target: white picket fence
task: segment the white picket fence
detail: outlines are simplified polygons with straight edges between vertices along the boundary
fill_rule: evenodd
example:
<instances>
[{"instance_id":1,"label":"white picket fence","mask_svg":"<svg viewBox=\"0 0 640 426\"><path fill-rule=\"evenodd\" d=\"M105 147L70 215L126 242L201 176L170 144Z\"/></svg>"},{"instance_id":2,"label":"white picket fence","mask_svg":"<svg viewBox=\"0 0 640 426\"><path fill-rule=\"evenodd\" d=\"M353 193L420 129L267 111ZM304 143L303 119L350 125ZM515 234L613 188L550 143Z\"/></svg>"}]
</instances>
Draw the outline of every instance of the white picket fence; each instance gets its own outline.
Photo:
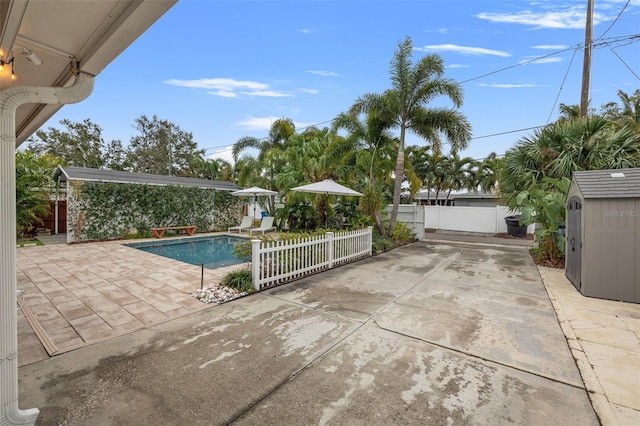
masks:
<instances>
[{"instance_id":1,"label":"white picket fence","mask_svg":"<svg viewBox=\"0 0 640 426\"><path fill-rule=\"evenodd\" d=\"M322 236L315 236L286 241L270 241L252 240L252 276L254 287L259 290L309 275L324 270L329 269L344 263L372 255L372 227L359 230L333 233L329 232Z\"/></svg>"}]
</instances>

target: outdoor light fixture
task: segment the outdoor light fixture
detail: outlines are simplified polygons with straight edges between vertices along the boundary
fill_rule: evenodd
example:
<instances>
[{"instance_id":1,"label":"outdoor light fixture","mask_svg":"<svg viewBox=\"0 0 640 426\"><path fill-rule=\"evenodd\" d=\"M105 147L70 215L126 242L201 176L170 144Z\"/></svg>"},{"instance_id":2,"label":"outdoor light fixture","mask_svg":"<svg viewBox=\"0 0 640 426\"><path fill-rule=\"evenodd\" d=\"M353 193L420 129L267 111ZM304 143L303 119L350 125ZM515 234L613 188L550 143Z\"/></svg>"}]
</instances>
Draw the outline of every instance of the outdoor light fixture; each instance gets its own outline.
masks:
<instances>
[{"instance_id":1,"label":"outdoor light fixture","mask_svg":"<svg viewBox=\"0 0 640 426\"><path fill-rule=\"evenodd\" d=\"M42 60L31 50L21 46L15 46L21 49L22 49L22 55L34 65L37 66L41 64L42 64Z\"/></svg>"},{"instance_id":2,"label":"outdoor light fixture","mask_svg":"<svg viewBox=\"0 0 640 426\"><path fill-rule=\"evenodd\" d=\"M80 61L74 56L70 56L70 72L77 77L80 71Z\"/></svg>"},{"instance_id":3,"label":"outdoor light fixture","mask_svg":"<svg viewBox=\"0 0 640 426\"><path fill-rule=\"evenodd\" d=\"M1 57L0 60L0 72L4 71L4 67L7 65L11 65L11 77L12 81L17 79L16 73L15 75L13 67L14 61L14 57L10 57L12 58L6 61L4 61Z\"/></svg>"}]
</instances>

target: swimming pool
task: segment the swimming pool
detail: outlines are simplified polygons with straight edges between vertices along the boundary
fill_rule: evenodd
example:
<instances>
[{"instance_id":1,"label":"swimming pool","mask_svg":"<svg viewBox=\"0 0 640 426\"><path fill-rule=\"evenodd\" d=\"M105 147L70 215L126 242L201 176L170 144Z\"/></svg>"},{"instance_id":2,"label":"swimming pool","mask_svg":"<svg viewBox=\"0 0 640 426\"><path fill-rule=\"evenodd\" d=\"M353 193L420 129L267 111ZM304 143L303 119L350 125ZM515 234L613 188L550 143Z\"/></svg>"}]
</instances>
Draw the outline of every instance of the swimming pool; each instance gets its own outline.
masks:
<instances>
[{"instance_id":1,"label":"swimming pool","mask_svg":"<svg viewBox=\"0 0 640 426\"><path fill-rule=\"evenodd\" d=\"M245 238L232 236L220 236L216 236L189 238L185 238L174 240L166 240L154 242L147 242L126 244L126 246L134 248L169 258L195 265L199 265L203 264L206 269L213 269L248 262L249 258L243 259L239 259L232 253L235 245L249 241Z\"/></svg>"}]
</instances>

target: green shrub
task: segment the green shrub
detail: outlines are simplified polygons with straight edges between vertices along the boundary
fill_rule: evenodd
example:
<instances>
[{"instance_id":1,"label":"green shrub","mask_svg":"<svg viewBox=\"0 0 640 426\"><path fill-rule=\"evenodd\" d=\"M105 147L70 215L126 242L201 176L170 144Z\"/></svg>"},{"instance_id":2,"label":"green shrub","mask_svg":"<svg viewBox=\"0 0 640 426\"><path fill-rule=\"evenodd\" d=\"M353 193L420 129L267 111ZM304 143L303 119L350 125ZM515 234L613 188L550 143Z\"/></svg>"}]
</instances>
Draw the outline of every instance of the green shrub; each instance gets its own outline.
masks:
<instances>
[{"instance_id":1,"label":"green shrub","mask_svg":"<svg viewBox=\"0 0 640 426\"><path fill-rule=\"evenodd\" d=\"M386 236L379 235L378 233L375 233L373 237L372 246L372 250L374 254L380 253L389 250L395 246L394 240Z\"/></svg>"},{"instance_id":2,"label":"green shrub","mask_svg":"<svg viewBox=\"0 0 640 426\"><path fill-rule=\"evenodd\" d=\"M393 234L393 242L399 245L405 244L411 241L415 240L415 234L412 233L410 228L404 223L400 222L396 222L395 228Z\"/></svg>"},{"instance_id":3,"label":"green shrub","mask_svg":"<svg viewBox=\"0 0 640 426\"><path fill-rule=\"evenodd\" d=\"M222 280L221 285L231 288L235 289L241 292L251 293L255 291L255 289L252 283L252 277L251 270L245 269L241 269L230 272L224 276Z\"/></svg>"}]
</instances>

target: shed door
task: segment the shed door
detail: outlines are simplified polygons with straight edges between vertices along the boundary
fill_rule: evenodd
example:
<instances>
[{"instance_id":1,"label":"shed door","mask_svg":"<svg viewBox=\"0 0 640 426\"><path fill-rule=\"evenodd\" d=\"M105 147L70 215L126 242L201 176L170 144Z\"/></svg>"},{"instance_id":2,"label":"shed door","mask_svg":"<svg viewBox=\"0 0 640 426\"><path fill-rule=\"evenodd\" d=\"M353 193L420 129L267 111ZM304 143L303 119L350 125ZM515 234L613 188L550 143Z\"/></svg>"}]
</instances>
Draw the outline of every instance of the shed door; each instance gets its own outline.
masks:
<instances>
[{"instance_id":1,"label":"shed door","mask_svg":"<svg viewBox=\"0 0 640 426\"><path fill-rule=\"evenodd\" d=\"M567 218L567 241L565 258L566 264L566 276L579 291L581 288L581 271L582 245L581 226L582 204L580 198L573 197L568 201L566 214Z\"/></svg>"}]
</instances>

